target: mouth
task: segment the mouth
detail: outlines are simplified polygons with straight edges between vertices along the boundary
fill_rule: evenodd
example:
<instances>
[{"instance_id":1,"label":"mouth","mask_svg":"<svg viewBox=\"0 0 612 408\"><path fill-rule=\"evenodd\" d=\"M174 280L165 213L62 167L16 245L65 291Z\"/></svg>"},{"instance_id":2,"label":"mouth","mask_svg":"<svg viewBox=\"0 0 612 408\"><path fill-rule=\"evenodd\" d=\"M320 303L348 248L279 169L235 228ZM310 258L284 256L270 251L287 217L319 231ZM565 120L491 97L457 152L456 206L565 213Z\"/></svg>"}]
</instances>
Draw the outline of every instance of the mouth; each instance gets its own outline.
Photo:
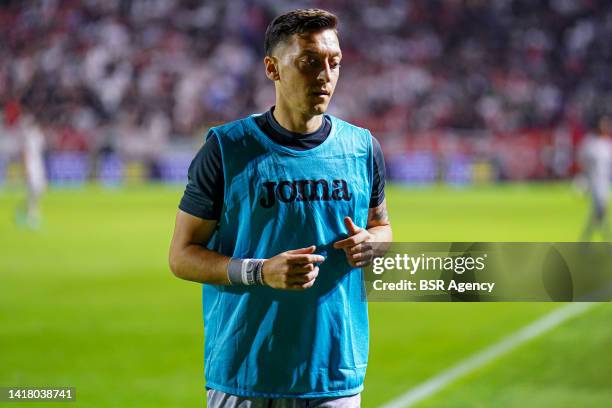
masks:
<instances>
[{"instance_id":1,"label":"mouth","mask_svg":"<svg viewBox=\"0 0 612 408\"><path fill-rule=\"evenodd\" d=\"M329 91L321 90L317 90L310 93L313 94L311 95L322 97L331 95Z\"/></svg>"}]
</instances>

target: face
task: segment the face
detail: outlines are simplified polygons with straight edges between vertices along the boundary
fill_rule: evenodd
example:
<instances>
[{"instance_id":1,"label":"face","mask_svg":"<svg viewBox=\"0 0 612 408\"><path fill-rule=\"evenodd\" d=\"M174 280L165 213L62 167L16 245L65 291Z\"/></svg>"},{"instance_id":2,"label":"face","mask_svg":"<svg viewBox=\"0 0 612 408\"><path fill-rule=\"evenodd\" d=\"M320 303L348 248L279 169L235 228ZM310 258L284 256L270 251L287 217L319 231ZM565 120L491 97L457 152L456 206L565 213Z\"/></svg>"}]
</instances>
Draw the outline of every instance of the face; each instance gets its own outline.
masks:
<instances>
[{"instance_id":1,"label":"face","mask_svg":"<svg viewBox=\"0 0 612 408\"><path fill-rule=\"evenodd\" d=\"M340 63L342 57L337 34L332 30L328 29L323 31L293 35L286 43L279 44L275 49L272 57L265 57L266 73L269 78L275 81L277 105L282 104L290 109L306 116L313 116L323 114L326 110L334 92L339 75Z\"/></svg>"}]
</instances>

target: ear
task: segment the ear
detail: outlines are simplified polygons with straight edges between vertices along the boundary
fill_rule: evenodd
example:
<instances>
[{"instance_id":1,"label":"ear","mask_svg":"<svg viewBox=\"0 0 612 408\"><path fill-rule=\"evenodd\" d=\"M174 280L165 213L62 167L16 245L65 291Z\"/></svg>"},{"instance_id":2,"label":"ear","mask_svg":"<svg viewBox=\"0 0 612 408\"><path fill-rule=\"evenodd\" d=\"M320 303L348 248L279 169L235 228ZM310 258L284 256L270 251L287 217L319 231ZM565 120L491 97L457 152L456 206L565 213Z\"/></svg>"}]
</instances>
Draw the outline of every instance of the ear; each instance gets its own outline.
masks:
<instances>
[{"instance_id":1,"label":"ear","mask_svg":"<svg viewBox=\"0 0 612 408\"><path fill-rule=\"evenodd\" d=\"M280 77L278 69L278 61L276 57L265 56L264 61L266 76L271 80L275 81L280 80Z\"/></svg>"}]
</instances>

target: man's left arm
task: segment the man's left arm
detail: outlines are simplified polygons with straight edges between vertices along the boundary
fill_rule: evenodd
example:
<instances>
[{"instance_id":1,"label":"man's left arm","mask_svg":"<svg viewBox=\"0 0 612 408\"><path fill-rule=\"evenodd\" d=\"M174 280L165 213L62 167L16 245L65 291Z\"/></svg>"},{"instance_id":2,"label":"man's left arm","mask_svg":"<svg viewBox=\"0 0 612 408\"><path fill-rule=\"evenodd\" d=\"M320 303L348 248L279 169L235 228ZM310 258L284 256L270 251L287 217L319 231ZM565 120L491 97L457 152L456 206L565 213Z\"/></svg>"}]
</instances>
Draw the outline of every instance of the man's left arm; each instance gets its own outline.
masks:
<instances>
[{"instance_id":1,"label":"man's left arm","mask_svg":"<svg viewBox=\"0 0 612 408\"><path fill-rule=\"evenodd\" d=\"M372 243L390 243L392 240L392 232L387 210L385 195L386 173L384 159L382 149L377 139L372 136L373 160L373 180L366 228L358 228L349 217L345 217L344 221L349 237L334 244L334 248L340 248L344 249L347 257L347 261L354 267L360 267L368 265L376 255L381 255L377 252L385 252L388 245L372 245Z\"/></svg>"}]
</instances>

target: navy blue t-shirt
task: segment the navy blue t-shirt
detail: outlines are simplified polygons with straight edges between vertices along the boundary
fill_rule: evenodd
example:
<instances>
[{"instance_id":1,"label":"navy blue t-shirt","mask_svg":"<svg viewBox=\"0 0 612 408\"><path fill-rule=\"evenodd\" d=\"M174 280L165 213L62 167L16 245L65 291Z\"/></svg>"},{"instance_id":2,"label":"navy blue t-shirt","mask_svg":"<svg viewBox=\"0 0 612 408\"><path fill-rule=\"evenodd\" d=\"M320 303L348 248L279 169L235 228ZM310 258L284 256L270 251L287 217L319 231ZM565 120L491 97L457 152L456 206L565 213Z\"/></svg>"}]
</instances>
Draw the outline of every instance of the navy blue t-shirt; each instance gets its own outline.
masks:
<instances>
[{"instance_id":1,"label":"navy blue t-shirt","mask_svg":"<svg viewBox=\"0 0 612 408\"><path fill-rule=\"evenodd\" d=\"M201 148L196 155L189 168L189 180L183 196L179 205L180 209L194 216L204 219L219 220L223 206L224 194L224 178L221 152L217 136L213 134ZM263 115L257 117L256 122L263 132L277 143L296 150L306 150L314 148L325 141L331 130L331 123L328 117L324 116L324 120L320 128L314 132L306 134L291 132L282 127L273 116L274 106ZM385 185L385 168L384 159L381 147L376 138L372 137L374 162L373 183L369 207L373 208L379 206L383 201L385 197L384 189Z\"/></svg>"}]
</instances>

